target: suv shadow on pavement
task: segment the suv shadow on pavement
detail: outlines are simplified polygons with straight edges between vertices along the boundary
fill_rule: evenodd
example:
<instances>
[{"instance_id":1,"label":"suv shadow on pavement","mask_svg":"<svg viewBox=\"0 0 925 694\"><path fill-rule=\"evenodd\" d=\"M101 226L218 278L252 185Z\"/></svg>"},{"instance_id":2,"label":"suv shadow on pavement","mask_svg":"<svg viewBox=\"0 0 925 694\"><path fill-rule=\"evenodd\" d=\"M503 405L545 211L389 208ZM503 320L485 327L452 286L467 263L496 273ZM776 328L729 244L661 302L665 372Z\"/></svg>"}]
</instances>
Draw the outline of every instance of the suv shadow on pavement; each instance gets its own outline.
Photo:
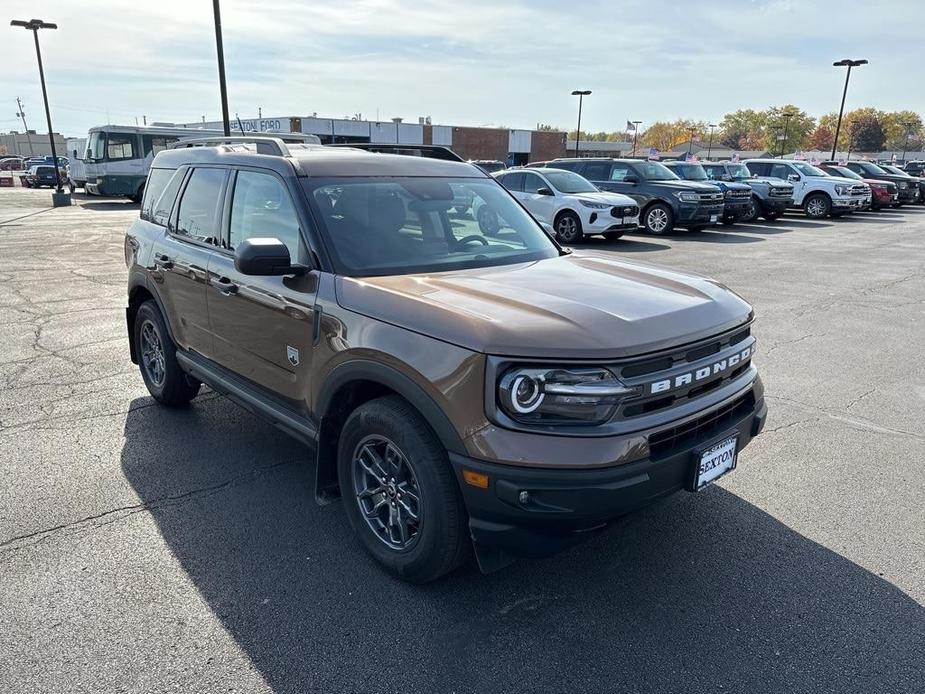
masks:
<instances>
[{"instance_id":1,"label":"suv shadow on pavement","mask_svg":"<svg viewBox=\"0 0 925 694\"><path fill-rule=\"evenodd\" d=\"M657 691L838 692L911 691L922 678L925 608L886 581L794 531L734 494L716 486L697 496L682 494L628 517L582 545L541 562L521 562L493 575L481 576L472 563L427 587L410 585L385 574L354 539L339 503L319 508L312 499L310 451L261 420L208 391L180 411L153 406L150 398L135 399L125 422L122 471L154 519L165 542L222 624L274 691ZM169 605L160 605L155 619L175 619Z\"/></svg>"}]
</instances>

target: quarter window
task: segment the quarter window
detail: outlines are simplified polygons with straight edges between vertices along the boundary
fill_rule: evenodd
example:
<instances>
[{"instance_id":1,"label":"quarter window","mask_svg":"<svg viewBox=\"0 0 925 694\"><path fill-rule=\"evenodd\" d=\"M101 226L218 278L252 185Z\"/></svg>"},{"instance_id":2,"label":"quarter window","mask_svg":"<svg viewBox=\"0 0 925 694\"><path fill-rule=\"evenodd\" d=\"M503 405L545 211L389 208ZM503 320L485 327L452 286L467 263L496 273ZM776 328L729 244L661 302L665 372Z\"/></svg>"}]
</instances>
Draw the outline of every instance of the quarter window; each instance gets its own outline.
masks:
<instances>
[{"instance_id":1,"label":"quarter window","mask_svg":"<svg viewBox=\"0 0 925 694\"><path fill-rule=\"evenodd\" d=\"M121 133L110 133L107 138L107 159L111 161L116 160L134 159L137 158L137 137L135 134Z\"/></svg>"},{"instance_id":2,"label":"quarter window","mask_svg":"<svg viewBox=\"0 0 925 694\"><path fill-rule=\"evenodd\" d=\"M175 172L171 169L152 168L149 173L145 186L145 190L141 208L141 218L150 221L154 205L158 200Z\"/></svg>"},{"instance_id":3,"label":"quarter window","mask_svg":"<svg viewBox=\"0 0 925 694\"><path fill-rule=\"evenodd\" d=\"M150 198L152 208L151 210L150 221L161 226L166 226L170 217L180 186L185 176L187 169L183 167L173 174L160 196L152 193ZM146 186L145 203L149 198L149 194L147 189L150 185Z\"/></svg>"},{"instance_id":4,"label":"quarter window","mask_svg":"<svg viewBox=\"0 0 925 694\"><path fill-rule=\"evenodd\" d=\"M231 210L229 247L233 251L244 239L259 237L271 237L279 239L289 248L290 256L295 263L300 259L300 238L298 217L292 204L289 194L279 179L272 175L247 171L238 171L235 183Z\"/></svg>"},{"instance_id":5,"label":"quarter window","mask_svg":"<svg viewBox=\"0 0 925 694\"><path fill-rule=\"evenodd\" d=\"M200 168L194 170L180 200L175 234L210 243L215 243L218 237L219 204L226 173L224 169Z\"/></svg>"}]
</instances>

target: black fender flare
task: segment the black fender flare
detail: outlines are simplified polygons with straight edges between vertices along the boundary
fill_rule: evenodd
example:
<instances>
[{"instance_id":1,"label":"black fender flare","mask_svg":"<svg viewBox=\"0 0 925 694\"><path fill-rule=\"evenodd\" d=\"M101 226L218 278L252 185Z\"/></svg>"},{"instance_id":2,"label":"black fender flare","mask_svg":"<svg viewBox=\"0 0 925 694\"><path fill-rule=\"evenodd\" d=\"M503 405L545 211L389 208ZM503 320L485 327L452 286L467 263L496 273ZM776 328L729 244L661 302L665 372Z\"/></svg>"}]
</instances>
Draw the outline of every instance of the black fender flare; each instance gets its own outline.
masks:
<instances>
[{"instance_id":1,"label":"black fender flare","mask_svg":"<svg viewBox=\"0 0 925 694\"><path fill-rule=\"evenodd\" d=\"M128 294L129 302L126 308L126 325L128 332L131 362L138 364L134 340L134 321L137 308L132 305L132 297L137 289L142 289L152 296L163 318L170 339L176 344L176 340L174 335L161 297L153 282L149 281L147 274L136 269L129 272L127 295Z\"/></svg>"},{"instance_id":2,"label":"black fender flare","mask_svg":"<svg viewBox=\"0 0 925 694\"><path fill-rule=\"evenodd\" d=\"M332 370L319 390L314 409L319 425L319 433L316 448L316 472L315 486L316 500L320 503L327 503L337 486L336 443L340 431L332 427L330 414L335 394L343 387L354 381L364 381L376 383L398 394L410 403L421 415L435 433L441 443L449 452L466 455L466 450L462 438L445 413L427 392L410 377L395 368L373 360L358 358L341 363Z\"/></svg>"}]
</instances>

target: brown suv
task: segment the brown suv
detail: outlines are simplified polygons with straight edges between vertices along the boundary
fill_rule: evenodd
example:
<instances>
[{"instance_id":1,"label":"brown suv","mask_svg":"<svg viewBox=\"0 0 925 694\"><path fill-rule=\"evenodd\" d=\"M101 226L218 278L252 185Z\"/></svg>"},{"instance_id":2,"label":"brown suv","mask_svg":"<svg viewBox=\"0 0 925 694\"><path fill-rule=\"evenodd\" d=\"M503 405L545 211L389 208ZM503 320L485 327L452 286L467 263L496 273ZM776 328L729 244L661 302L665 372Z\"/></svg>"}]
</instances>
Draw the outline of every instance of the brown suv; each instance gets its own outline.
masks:
<instances>
[{"instance_id":1,"label":"brown suv","mask_svg":"<svg viewBox=\"0 0 925 694\"><path fill-rule=\"evenodd\" d=\"M483 571L493 570L518 557L550 554L624 513L681 489L697 491L734 467L737 454L764 426L767 411L753 359L752 308L730 290L708 279L596 252L571 253L557 245L521 205L489 175L466 163L252 139L161 151L152 164L139 217L126 234L130 351L153 398L170 407L190 402L204 383L309 444L315 452L317 499L324 501L340 493L348 519L366 548L382 563L410 581L429 581L459 566L472 546ZM462 196L491 207L503 225L498 234L485 238L472 216L450 211Z\"/></svg>"}]
</instances>

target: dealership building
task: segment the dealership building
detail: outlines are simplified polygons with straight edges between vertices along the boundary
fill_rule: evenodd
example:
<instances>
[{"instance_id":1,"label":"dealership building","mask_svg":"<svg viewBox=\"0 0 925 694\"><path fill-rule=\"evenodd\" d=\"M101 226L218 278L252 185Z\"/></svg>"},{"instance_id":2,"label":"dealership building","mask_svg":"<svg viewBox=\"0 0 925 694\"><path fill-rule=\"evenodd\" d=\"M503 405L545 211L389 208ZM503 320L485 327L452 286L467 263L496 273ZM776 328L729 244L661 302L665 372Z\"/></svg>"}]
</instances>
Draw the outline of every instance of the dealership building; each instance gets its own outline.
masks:
<instances>
[{"instance_id":1,"label":"dealership building","mask_svg":"<svg viewBox=\"0 0 925 694\"><path fill-rule=\"evenodd\" d=\"M367 143L421 145L442 145L448 147L465 159L484 159L505 161L508 165L519 165L566 156L566 136L565 132L443 125L432 125L429 118L419 118L417 123L409 123L397 118L385 121L321 118L313 115L247 119L231 120L232 131L258 132L303 133L317 135L324 144ZM185 124L192 128L222 129L222 122L201 122Z\"/></svg>"}]
</instances>

